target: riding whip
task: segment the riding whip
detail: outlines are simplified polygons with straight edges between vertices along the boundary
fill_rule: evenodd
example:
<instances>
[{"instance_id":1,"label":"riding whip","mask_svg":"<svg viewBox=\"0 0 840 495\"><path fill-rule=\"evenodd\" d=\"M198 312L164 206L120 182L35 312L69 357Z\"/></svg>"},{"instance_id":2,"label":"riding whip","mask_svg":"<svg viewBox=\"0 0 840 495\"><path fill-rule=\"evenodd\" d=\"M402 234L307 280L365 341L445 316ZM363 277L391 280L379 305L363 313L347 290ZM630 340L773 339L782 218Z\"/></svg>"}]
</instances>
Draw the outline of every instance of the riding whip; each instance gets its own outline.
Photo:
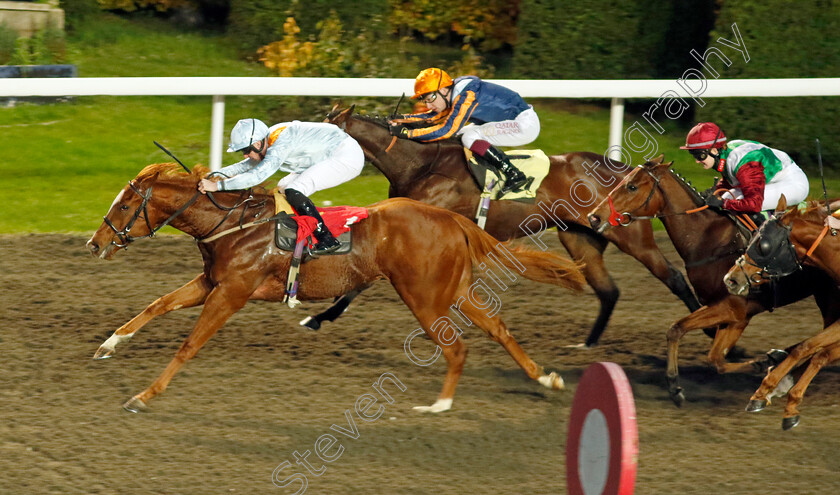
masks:
<instances>
[{"instance_id":1,"label":"riding whip","mask_svg":"<svg viewBox=\"0 0 840 495\"><path fill-rule=\"evenodd\" d=\"M191 172L182 162L163 146L154 140L153 143L169 156L172 158L179 164L183 167L188 174L192 173Z\"/></svg>"},{"instance_id":2,"label":"riding whip","mask_svg":"<svg viewBox=\"0 0 840 495\"><path fill-rule=\"evenodd\" d=\"M403 92L391 116L391 118L396 118L398 115L399 108L401 104L405 97L405 93Z\"/></svg>"}]
</instances>

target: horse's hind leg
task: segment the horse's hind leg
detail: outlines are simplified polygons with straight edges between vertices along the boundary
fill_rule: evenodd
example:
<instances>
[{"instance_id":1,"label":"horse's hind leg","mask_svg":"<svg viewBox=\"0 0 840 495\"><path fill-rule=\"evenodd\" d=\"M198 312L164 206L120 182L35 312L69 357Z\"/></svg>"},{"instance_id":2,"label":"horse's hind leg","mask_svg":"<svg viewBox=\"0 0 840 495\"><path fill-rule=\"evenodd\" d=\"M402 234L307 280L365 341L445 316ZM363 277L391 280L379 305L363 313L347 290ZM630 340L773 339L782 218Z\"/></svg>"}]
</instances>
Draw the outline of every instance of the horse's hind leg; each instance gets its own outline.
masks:
<instances>
[{"instance_id":1,"label":"horse's hind leg","mask_svg":"<svg viewBox=\"0 0 840 495\"><path fill-rule=\"evenodd\" d=\"M800 421L800 414L798 410L798 406L802 401L806 390L810 383L823 366L840 359L840 343L837 343L827 348L822 350L813 357L809 365L795 386L789 391L787 404L784 413L782 427L785 431L798 425Z\"/></svg>"},{"instance_id":2,"label":"horse's hind leg","mask_svg":"<svg viewBox=\"0 0 840 495\"><path fill-rule=\"evenodd\" d=\"M510 333L505 324L494 310L498 309L489 304L483 304L481 308L474 306L471 298L465 297L465 302L458 308L467 318L486 332L490 338L502 345L509 354L526 373L532 379L537 381L545 387L553 389L562 389L564 385L563 379L555 372L546 375L542 367L538 365L529 357ZM488 317L488 311L494 314ZM467 295L465 290L463 296Z\"/></svg>"},{"instance_id":3,"label":"horse's hind leg","mask_svg":"<svg viewBox=\"0 0 840 495\"><path fill-rule=\"evenodd\" d=\"M620 295L620 291L607 271L603 261L603 251L606 245L606 240L597 238L593 235L581 232L564 232L558 229L558 235L561 242L574 260L585 263L581 270L588 284L592 287L600 302L599 314L584 344L585 347L591 347L596 345L605 329Z\"/></svg>"},{"instance_id":4,"label":"horse's hind leg","mask_svg":"<svg viewBox=\"0 0 840 495\"><path fill-rule=\"evenodd\" d=\"M93 359L103 359L112 357L117 344L127 341L141 328L153 318L174 310L196 306L203 303L212 289L203 273L184 286L156 300L148 306L139 314L119 328L97 349Z\"/></svg>"},{"instance_id":5,"label":"horse's hind leg","mask_svg":"<svg viewBox=\"0 0 840 495\"><path fill-rule=\"evenodd\" d=\"M364 289L357 289L349 292L337 298L331 306L324 311L314 316L308 316L300 322L300 325L314 330L318 330L324 321L328 321L332 322L340 316L346 311L350 304Z\"/></svg>"}]
</instances>

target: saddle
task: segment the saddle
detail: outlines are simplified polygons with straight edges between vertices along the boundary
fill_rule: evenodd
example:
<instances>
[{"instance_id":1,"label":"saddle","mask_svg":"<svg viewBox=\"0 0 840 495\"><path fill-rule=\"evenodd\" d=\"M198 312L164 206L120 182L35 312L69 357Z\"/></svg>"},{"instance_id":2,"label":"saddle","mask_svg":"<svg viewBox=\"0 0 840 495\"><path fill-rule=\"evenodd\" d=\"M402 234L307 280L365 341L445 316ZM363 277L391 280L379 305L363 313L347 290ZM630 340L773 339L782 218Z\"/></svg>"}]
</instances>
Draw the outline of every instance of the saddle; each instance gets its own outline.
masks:
<instances>
[{"instance_id":1,"label":"saddle","mask_svg":"<svg viewBox=\"0 0 840 495\"><path fill-rule=\"evenodd\" d=\"M306 246L313 247L318 241L311 235L317 224L313 217L298 216L282 194L274 190L276 215L272 218L275 223L275 244L277 248L286 251L294 252L298 242L305 241ZM352 249L352 230L349 226L367 217L367 209L358 207L342 207L318 208L326 225L337 239L341 242L341 247L337 250L322 256L340 255L349 253ZM303 252L303 262L312 257L308 249Z\"/></svg>"},{"instance_id":2,"label":"saddle","mask_svg":"<svg viewBox=\"0 0 840 495\"><path fill-rule=\"evenodd\" d=\"M483 191L482 197L486 196L494 200L512 200L531 204L535 202L536 191L548 173L550 164L548 156L541 150L515 150L506 154L512 163L530 179L523 188L517 191L512 191L501 197L500 193L503 182L503 178L495 168L490 165L483 157L474 154L469 149L464 148L465 157L472 177L479 189Z\"/></svg>"}]
</instances>

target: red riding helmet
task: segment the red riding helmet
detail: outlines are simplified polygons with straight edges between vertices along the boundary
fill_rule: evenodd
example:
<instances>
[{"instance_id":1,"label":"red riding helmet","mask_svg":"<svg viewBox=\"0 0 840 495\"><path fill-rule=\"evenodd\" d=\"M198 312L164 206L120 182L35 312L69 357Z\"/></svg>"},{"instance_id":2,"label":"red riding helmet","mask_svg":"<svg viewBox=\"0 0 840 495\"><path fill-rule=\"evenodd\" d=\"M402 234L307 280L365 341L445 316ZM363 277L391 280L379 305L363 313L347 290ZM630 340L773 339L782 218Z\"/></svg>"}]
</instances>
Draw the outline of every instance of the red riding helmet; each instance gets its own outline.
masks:
<instances>
[{"instance_id":1,"label":"red riding helmet","mask_svg":"<svg viewBox=\"0 0 840 495\"><path fill-rule=\"evenodd\" d=\"M726 137L718 125L711 122L704 122L696 125L691 129L686 138L686 142L685 146L681 146L680 149L689 150L699 149L698 150L717 148L723 148L726 144Z\"/></svg>"}]
</instances>

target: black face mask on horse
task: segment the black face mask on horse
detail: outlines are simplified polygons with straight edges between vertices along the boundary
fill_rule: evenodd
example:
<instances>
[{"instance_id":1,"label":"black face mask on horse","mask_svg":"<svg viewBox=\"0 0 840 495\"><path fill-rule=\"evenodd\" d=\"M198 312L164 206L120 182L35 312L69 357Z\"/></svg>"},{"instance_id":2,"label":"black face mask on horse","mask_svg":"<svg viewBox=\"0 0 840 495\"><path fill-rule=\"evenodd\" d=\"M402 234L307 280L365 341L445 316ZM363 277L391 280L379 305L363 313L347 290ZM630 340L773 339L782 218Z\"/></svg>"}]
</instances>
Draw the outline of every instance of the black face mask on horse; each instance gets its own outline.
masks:
<instances>
[{"instance_id":1,"label":"black face mask on horse","mask_svg":"<svg viewBox=\"0 0 840 495\"><path fill-rule=\"evenodd\" d=\"M788 276L801 268L796 251L790 240L791 228L779 223L778 219L772 218L766 221L747 248L746 253L754 265L762 270L762 276L772 280Z\"/></svg>"}]
</instances>

